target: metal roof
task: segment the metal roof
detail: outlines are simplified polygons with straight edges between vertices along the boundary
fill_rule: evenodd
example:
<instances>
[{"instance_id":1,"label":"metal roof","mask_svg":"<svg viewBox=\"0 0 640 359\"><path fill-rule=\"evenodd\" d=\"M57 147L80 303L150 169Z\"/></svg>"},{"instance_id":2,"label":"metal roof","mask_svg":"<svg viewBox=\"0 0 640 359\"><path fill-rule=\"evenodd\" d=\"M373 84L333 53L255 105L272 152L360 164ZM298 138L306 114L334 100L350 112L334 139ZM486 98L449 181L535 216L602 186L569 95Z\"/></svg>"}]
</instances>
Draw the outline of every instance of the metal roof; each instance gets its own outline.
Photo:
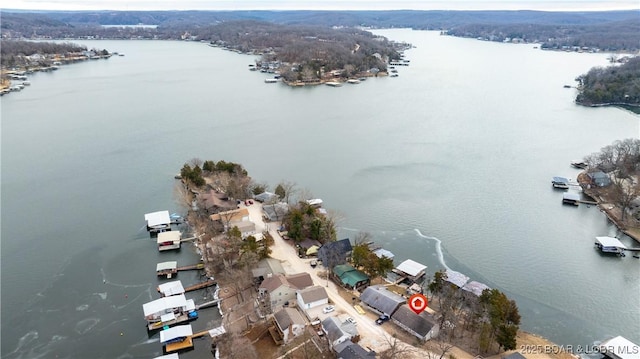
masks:
<instances>
[{"instance_id":1,"label":"metal roof","mask_svg":"<svg viewBox=\"0 0 640 359\"><path fill-rule=\"evenodd\" d=\"M305 303L310 303L318 301L323 299L327 299L328 297L326 290L321 286L312 286L299 291L298 293Z\"/></svg>"},{"instance_id":2,"label":"metal roof","mask_svg":"<svg viewBox=\"0 0 640 359\"><path fill-rule=\"evenodd\" d=\"M193 333L191 325L178 325L160 332L160 342L163 343L177 338L190 336L194 334Z\"/></svg>"},{"instance_id":3,"label":"metal roof","mask_svg":"<svg viewBox=\"0 0 640 359\"><path fill-rule=\"evenodd\" d=\"M566 192L563 195L563 199L566 199L578 201L580 200L580 196L578 193Z\"/></svg>"},{"instance_id":4,"label":"metal roof","mask_svg":"<svg viewBox=\"0 0 640 359\"><path fill-rule=\"evenodd\" d=\"M171 353L173 354L169 354L161 356L156 357L153 359L179 359L179 357L178 353Z\"/></svg>"},{"instance_id":5,"label":"metal roof","mask_svg":"<svg viewBox=\"0 0 640 359\"><path fill-rule=\"evenodd\" d=\"M156 271L161 271L165 270L176 269L177 267L177 261L168 261L166 262L162 262L157 264Z\"/></svg>"},{"instance_id":6,"label":"metal roof","mask_svg":"<svg viewBox=\"0 0 640 359\"><path fill-rule=\"evenodd\" d=\"M414 261L410 259L407 259L398 266L395 268L411 276L417 276L427 268L428 267L424 265Z\"/></svg>"},{"instance_id":7,"label":"metal roof","mask_svg":"<svg viewBox=\"0 0 640 359\"><path fill-rule=\"evenodd\" d=\"M618 336L611 339L605 341L601 343L600 348L600 353L606 353L608 357L623 359L637 359L640 352L640 346L621 336Z\"/></svg>"},{"instance_id":8,"label":"metal roof","mask_svg":"<svg viewBox=\"0 0 640 359\"><path fill-rule=\"evenodd\" d=\"M562 177L553 177L552 182L553 183L564 184L568 184L569 182L570 181L566 178Z\"/></svg>"},{"instance_id":9,"label":"metal roof","mask_svg":"<svg viewBox=\"0 0 640 359\"><path fill-rule=\"evenodd\" d=\"M371 286L366 288L360 297L360 300L369 306L385 314L390 315L401 305L407 302L405 298L395 293L388 290L383 286Z\"/></svg>"},{"instance_id":10,"label":"metal roof","mask_svg":"<svg viewBox=\"0 0 640 359\"><path fill-rule=\"evenodd\" d=\"M600 237L596 237L596 241L602 245L604 247L616 247L622 249L627 249L627 247L620 241L616 238L604 236Z\"/></svg>"},{"instance_id":11,"label":"metal roof","mask_svg":"<svg viewBox=\"0 0 640 359\"><path fill-rule=\"evenodd\" d=\"M471 281L467 283L461 288L464 290L470 292L479 297L481 296L483 291L486 289L492 289L486 285L486 284L475 281Z\"/></svg>"},{"instance_id":12,"label":"metal roof","mask_svg":"<svg viewBox=\"0 0 640 359\"><path fill-rule=\"evenodd\" d=\"M380 258L384 257L382 256L389 258L394 258L394 254L388 250L387 250L383 248L380 248L373 251L373 253L377 255Z\"/></svg>"},{"instance_id":13,"label":"metal roof","mask_svg":"<svg viewBox=\"0 0 640 359\"><path fill-rule=\"evenodd\" d=\"M168 231L164 232L158 233L157 238L157 242L158 244L166 242L172 242L179 241L181 237L181 233L178 231Z\"/></svg>"},{"instance_id":14,"label":"metal roof","mask_svg":"<svg viewBox=\"0 0 640 359\"><path fill-rule=\"evenodd\" d=\"M170 224L172 222L171 221L168 209L167 211L159 211L145 214L144 216L146 223L147 221L147 226L151 227L153 226L166 224Z\"/></svg>"},{"instance_id":15,"label":"metal roof","mask_svg":"<svg viewBox=\"0 0 640 359\"><path fill-rule=\"evenodd\" d=\"M168 309L185 307L187 305L187 301L183 293L179 295L176 295L167 297L163 297L153 301L143 304L143 310L145 317L153 314L161 312Z\"/></svg>"},{"instance_id":16,"label":"metal roof","mask_svg":"<svg viewBox=\"0 0 640 359\"><path fill-rule=\"evenodd\" d=\"M176 281L174 281L161 284L158 287L158 291L164 296L169 296L186 293L185 292L184 288L180 280Z\"/></svg>"},{"instance_id":17,"label":"metal roof","mask_svg":"<svg viewBox=\"0 0 640 359\"><path fill-rule=\"evenodd\" d=\"M446 281L451 283L461 288L466 284L469 279L469 277L459 272L448 269L446 271L447 278Z\"/></svg>"}]
</instances>

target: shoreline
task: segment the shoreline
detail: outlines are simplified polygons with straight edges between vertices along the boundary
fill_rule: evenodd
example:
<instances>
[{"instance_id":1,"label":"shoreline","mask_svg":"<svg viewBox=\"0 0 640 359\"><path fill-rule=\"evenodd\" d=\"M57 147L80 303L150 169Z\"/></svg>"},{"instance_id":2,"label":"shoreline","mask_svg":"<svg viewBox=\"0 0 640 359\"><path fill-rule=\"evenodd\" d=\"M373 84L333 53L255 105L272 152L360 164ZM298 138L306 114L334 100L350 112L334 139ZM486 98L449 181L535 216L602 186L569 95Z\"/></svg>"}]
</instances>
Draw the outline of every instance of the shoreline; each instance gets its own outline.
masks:
<instances>
[{"instance_id":1,"label":"shoreline","mask_svg":"<svg viewBox=\"0 0 640 359\"><path fill-rule=\"evenodd\" d=\"M636 227L630 227L623 223L618 212L622 210L616 205L606 200L598 193L594 189L588 188L587 183L588 185L587 171L583 171L577 175L577 180L582 189L583 193L595 200L600 211L604 213L608 220L612 222L618 229L620 231L631 238L640 245L640 228Z\"/></svg>"},{"instance_id":2,"label":"shoreline","mask_svg":"<svg viewBox=\"0 0 640 359\"><path fill-rule=\"evenodd\" d=\"M249 217L256 225L256 232L268 231L274 240L270 257L281 262L283 268L288 275L305 272L311 276L314 284L325 288L331 304L335 305L337 313L345 314L357 319L361 338L360 343L364 346L372 349L379 353L388 349L386 338L395 337L402 343L415 349L414 358L432 357L435 353L429 350L430 345L440 342L435 338L416 346L413 337L402 332L399 328L373 325L376 316L370 313L361 314L344 298L340 291L344 290L333 282L319 277L324 270L321 266L312 269L309 264L311 259L297 257L295 248L281 236L278 230L281 222L264 222L262 215L262 204L257 202L248 206L241 204L241 208L246 208L249 212ZM540 335L519 330L516 338L517 342L516 349L509 351L500 351L485 358L500 359L507 355L517 352L531 359L576 359L576 356L566 351L563 346L559 345ZM247 303L238 303L234 293L227 282L220 287L220 300L219 309L224 322L230 323L243 322L244 313L236 311ZM475 359L478 355L459 346L452 346L450 354L459 359ZM205 268L208 260L204 255ZM199 249L204 249L198 244Z\"/></svg>"}]
</instances>

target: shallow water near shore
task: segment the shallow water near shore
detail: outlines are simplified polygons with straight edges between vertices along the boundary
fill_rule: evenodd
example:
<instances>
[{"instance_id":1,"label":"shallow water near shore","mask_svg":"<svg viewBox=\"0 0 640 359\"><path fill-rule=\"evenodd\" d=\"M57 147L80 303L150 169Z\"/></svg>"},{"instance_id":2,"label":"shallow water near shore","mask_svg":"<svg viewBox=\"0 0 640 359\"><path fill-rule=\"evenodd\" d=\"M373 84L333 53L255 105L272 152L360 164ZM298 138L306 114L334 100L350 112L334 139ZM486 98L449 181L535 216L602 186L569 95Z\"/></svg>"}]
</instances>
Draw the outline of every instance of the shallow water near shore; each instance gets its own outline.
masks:
<instances>
[{"instance_id":1,"label":"shallow water near shore","mask_svg":"<svg viewBox=\"0 0 640 359\"><path fill-rule=\"evenodd\" d=\"M183 266L200 259L188 245L178 253L159 253L143 227L143 214L159 210L180 211L173 198L174 174L191 158L241 162L256 181L274 185L283 180L294 182L324 200L325 207L340 214L340 236L353 238L359 230L370 232L376 241L396 254L396 265L408 257L428 265L429 274L446 266L503 291L516 300L523 318L522 328L564 345L586 345L618 334L640 344L640 261L629 256L622 258L603 256L592 248L595 235L620 235L595 206L566 207L560 204L562 193L551 188L551 176L576 177L578 172L568 164L619 139L639 136L639 116L614 108L585 108L574 105L575 90L562 88L593 66L605 66L607 54L546 53L529 45L500 44L440 36L432 32L386 30L379 33L417 46L405 53L412 65L398 69L398 78L372 78L355 86L298 88L263 83L266 75L247 71L254 58L212 48L203 43L147 41L77 41L88 46L123 52L126 56L65 66L56 72L34 74L29 89L2 97L2 261L2 358L114 358L153 357L162 353L157 335L146 335L141 305L156 297L155 263L175 259ZM197 331L220 324L217 309L205 309L193 324ZM209 346L198 340L194 349L180 358L209 357ZM180 273L179 279L191 284L199 280L197 273ZM622 235L625 244L640 246Z\"/></svg>"}]
</instances>

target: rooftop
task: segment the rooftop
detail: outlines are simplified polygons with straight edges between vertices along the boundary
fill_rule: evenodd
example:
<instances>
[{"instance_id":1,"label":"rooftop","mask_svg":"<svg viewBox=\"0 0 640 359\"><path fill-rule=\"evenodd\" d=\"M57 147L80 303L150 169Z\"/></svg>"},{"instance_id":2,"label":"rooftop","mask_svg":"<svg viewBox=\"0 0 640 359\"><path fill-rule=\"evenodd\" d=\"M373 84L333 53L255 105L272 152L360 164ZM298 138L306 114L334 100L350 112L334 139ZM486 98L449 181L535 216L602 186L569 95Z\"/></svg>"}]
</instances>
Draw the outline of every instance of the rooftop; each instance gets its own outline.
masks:
<instances>
[{"instance_id":1,"label":"rooftop","mask_svg":"<svg viewBox=\"0 0 640 359\"><path fill-rule=\"evenodd\" d=\"M407 259L395 268L411 276L417 276L426 270L427 266L424 265L414 261L410 259Z\"/></svg>"}]
</instances>

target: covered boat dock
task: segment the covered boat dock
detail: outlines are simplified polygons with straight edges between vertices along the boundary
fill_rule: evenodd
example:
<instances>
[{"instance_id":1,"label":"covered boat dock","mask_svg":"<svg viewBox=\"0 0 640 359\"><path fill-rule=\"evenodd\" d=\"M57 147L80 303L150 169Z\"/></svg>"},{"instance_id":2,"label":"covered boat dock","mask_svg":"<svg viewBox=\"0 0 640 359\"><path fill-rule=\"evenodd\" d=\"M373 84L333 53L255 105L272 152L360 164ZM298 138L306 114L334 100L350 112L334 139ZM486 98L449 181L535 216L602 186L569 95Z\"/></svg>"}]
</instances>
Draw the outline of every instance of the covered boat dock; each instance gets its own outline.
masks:
<instances>
[{"instance_id":1,"label":"covered boat dock","mask_svg":"<svg viewBox=\"0 0 640 359\"><path fill-rule=\"evenodd\" d=\"M596 237L595 245L601 252L606 253L613 253L623 257L625 256L624 251L628 249L621 241L613 237L602 236L600 237Z\"/></svg>"}]
</instances>

